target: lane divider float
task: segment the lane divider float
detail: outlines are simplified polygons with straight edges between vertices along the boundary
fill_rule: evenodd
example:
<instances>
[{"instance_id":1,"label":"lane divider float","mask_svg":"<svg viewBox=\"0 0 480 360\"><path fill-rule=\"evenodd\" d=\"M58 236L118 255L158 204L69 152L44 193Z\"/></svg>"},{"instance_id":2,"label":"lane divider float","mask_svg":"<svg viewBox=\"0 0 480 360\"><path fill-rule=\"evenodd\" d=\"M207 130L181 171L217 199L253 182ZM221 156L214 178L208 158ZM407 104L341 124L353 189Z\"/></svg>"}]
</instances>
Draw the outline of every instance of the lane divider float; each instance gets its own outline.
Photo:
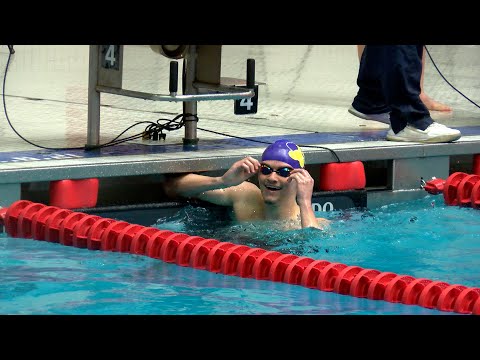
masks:
<instances>
[{"instance_id":1,"label":"lane divider float","mask_svg":"<svg viewBox=\"0 0 480 360\"><path fill-rule=\"evenodd\" d=\"M419 306L442 311L480 315L480 288L472 287L398 274L321 260L225 242L130 223L32 202L27 200L19 200L7 208L0 209L0 222L4 225L6 233L11 237L47 241L86 249L129 253L146 256L182 266L235 276L280 282L357 297ZM447 194L448 199L458 198L457 194L461 181L467 177L458 174L446 180L442 191ZM462 189L474 188L480 182L476 181L474 186L468 185L466 179Z\"/></svg>"}]
</instances>

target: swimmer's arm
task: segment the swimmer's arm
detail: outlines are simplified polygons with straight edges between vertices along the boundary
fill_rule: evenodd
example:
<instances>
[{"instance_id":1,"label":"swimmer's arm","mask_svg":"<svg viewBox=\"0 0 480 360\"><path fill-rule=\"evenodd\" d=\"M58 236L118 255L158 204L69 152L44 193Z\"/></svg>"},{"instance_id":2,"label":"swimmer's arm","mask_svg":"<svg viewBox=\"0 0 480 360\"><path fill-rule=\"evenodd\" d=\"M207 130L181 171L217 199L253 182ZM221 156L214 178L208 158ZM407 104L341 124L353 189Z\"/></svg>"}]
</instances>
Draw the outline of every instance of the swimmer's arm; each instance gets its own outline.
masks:
<instances>
[{"instance_id":1,"label":"swimmer's arm","mask_svg":"<svg viewBox=\"0 0 480 360\"><path fill-rule=\"evenodd\" d=\"M324 230L329 226L330 222L328 219L322 218L316 218L312 208L311 204L304 207L300 206L300 211L302 228L311 227L317 228L321 230Z\"/></svg>"},{"instance_id":2,"label":"swimmer's arm","mask_svg":"<svg viewBox=\"0 0 480 360\"><path fill-rule=\"evenodd\" d=\"M323 218L317 218L318 228L324 230L330 225L330 220Z\"/></svg>"},{"instance_id":3,"label":"swimmer's arm","mask_svg":"<svg viewBox=\"0 0 480 360\"><path fill-rule=\"evenodd\" d=\"M302 228L312 227L317 228L323 230L328 223L328 219L319 218L317 219L313 210L311 202L306 201L299 203L301 222Z\"/></svg>"},{"instance_id":4,"label":"swimmer's arm","mask_svg":"<svg viewBox=\"0 0 480 360\"><path fill-rule=\"evenodd\" d=\"M186 197L196 197L203 192L211 190L222 189L228 187L227 185L223 183L221 177L214 177L197 174L190 173L171 178L167 181L166 190L169 195L178 195Z\"/></svg>"},{"instance_id":5,"label":"swimmer's arm","mask_svg":"<svg viewBox=\"0 0 480 360\"><path fill-rule=\"evenodd\" d=\"M196 174L185 174L167 180L165 187L165 191L169 197L179 196L184 197L192 197L211 202L220 205L230 205L228 193L224 189L230 187L223 182L221 177L214 177Z\"/></svg>"},{"instance_id":6,"label":"swimmer's arm","mask_svg":"<svg viewBox=\"0 0 480 360\"><path fill-rule=\"evenodd\" d=\"M196 174L187 174L172 178L165 183L165 190L168 196L177 195L188 197L195 197L201 200L208 201L218 205L232 205L235 200L244 196L244 191L252 190L255 185L245 181L257 173L260 163L255 159L251 157L246 157L234 163L221 177L214 177Z\"/></svg>"},{"instance_id":7,"label":"swimmer's arm","mask_svg":"<svg viewBox=\"0 0 480 360\"><path fill-rule=\"evenodd\" d=\"M258 188L253 183L247 182L242 182L241 184L233 186L225 184L221 177L213 177L196 174L186 174L168 180L165 186L165 190L168 196L173 197L177 196L188 197L192 197L218 205L231 206L242 198L253 191L258 192Z\"/></svg>"}]
</instances>

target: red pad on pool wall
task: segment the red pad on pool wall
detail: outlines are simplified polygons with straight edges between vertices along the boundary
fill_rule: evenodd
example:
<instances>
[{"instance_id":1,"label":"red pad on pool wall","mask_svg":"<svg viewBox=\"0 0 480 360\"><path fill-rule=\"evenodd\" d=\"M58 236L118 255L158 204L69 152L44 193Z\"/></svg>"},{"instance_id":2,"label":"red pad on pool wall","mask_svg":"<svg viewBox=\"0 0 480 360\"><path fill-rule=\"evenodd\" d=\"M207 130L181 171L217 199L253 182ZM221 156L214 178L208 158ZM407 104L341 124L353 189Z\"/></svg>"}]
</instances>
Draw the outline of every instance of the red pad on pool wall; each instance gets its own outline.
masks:
<instances>
[{"instance_id":1,"label":"red pad on pool wall","mask_svg":"<svg viewBox=\"0 0 480 360\"><path fill-rule=\"evenodd\" d=\"M360 161L353 161L355 162L339 163L334 163L322 164L320 167L320 171L319 186L320 190L330 190L334 191L362 189L366 187L366 177L363 163Z\"/></svg>"},{"instance_id":2,"label":"red pad on pool wall","mask_svg":"<svg viewBox=\"0 0 480 360\"><path fill-rule=\"evenodd\" d=\"M475 154L473 157L473 169L472 173L478 175L480 175L480 154Z\"/></svg>"},{"instance_id":3,"label":"red pad on pool wall","mask_svg":"<svg viewBox=\"0 0 480 360\"><path fill-rule=\"evenodd\" d=\"M97 202L99 185L99 180L96 178L91 178L89 179L63 180L51 181L49 189L50 205L66 209L85 208L95 207Z\"/></svg>"}]
</instances>

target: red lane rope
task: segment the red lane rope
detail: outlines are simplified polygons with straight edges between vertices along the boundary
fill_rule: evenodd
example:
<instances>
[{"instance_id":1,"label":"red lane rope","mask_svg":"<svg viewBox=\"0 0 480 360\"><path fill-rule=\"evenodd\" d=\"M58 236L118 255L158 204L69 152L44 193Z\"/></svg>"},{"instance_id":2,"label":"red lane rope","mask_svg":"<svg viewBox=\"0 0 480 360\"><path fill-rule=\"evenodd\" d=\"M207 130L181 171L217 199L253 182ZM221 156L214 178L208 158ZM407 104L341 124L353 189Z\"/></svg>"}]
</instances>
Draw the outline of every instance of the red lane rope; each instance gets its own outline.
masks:
<instances>
[{"instance_id":1,"label":"red lane rope","mask_svg":"<svg viewBox=\"0 0 480 360\"><path fill-rule=\"evenodd\" d=\"M473 208L480 209L480 174L469 174L462 172L454 172L445 180L437 178L429 181L425 183L424 190L433 195L443 194L444 200L447 205L454 205Z\"/></svg>"},{"instance_id":2,"label":"red lane rope","mask_svg":"<svg viewBox=\"0 0 480 360\"><path fill-rule=\"evenodd\" d=\"M11 237L31 238L37 240L54 242L69 246L98 250L130 253L147 256L177 265L235 276L280 282L336 293L374 300L380 300L463 314L480 314L480 288L470 287L403 275L321 260L241 245L143 226L45 205L24 200L19 200L6 209L0 209L0 222L3 220L7 234ZM464 176L455 176L456 183L460 183ZM452 180L446 186L451 196Z\"/></svg>"}]
</instances>

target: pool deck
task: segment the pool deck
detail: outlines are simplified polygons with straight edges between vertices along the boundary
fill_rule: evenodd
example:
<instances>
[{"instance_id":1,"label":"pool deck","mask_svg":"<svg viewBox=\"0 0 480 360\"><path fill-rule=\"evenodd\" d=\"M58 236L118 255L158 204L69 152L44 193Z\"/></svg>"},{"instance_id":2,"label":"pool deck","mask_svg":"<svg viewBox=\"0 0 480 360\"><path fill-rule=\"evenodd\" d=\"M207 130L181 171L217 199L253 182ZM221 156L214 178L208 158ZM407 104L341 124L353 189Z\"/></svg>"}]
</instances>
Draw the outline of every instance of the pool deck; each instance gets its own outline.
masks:
<instances>
[{"instance_id":1,"label":"pool deck","mask_svg":"<svg viewBox=\"0 0 480 360\"><path fill-rule=\"evenodd\" d=\"M480 153L480 109L450 86L427 57L424 88L430 96L453 107L454 111L446 113L432 111L432 117L439 122L462 131L463 137L454 143L436 144L402 143L384 140L389 125L357 118L347 111L357 91L356 78L358 63L355 45L280 45L222 46L222 77L245 78L246 59L253 58L256 64L256 79L260 84L257 114L235 115L233 109L233 100L198 101L197 146L183 145L184 128L166 133L166 139L157 141L136 139L96 150L86 150L88 127L88 99L89 45L15 45L5 83L4 110L0 116L0 205L5 207L37 188L41 190L52 180L93 178L135 181L146 177L156 185L164 174L194 171L223 171L239 158L249 155L259 158L266 144L280 138L287 138L302 146L308 166L336 162L332 149L342 162L359 161L365 162L388 161L391 180L383 193L392 195L407 190L421 191L417 186L419 178L447 177L458 156L467 158ZM108 143L137 122L161 119L170 120L182 112L182 104L177 102L153 101L102 93L100 112L100 144ZM480 101L479 77L480 73L480 45L427 45L435 64L449 82L472 101ZM124 46L122 88L156 94L168 94L169 59L152 51L149 46ZM6 45L0 47L0 67L3 81L9 53ZM146 128L144 123L127 131L120 138L141 133ZM117 194L119 203L125 194ZM71 148L63 150L48 149Z\"/></svg>"}]
</instances>

